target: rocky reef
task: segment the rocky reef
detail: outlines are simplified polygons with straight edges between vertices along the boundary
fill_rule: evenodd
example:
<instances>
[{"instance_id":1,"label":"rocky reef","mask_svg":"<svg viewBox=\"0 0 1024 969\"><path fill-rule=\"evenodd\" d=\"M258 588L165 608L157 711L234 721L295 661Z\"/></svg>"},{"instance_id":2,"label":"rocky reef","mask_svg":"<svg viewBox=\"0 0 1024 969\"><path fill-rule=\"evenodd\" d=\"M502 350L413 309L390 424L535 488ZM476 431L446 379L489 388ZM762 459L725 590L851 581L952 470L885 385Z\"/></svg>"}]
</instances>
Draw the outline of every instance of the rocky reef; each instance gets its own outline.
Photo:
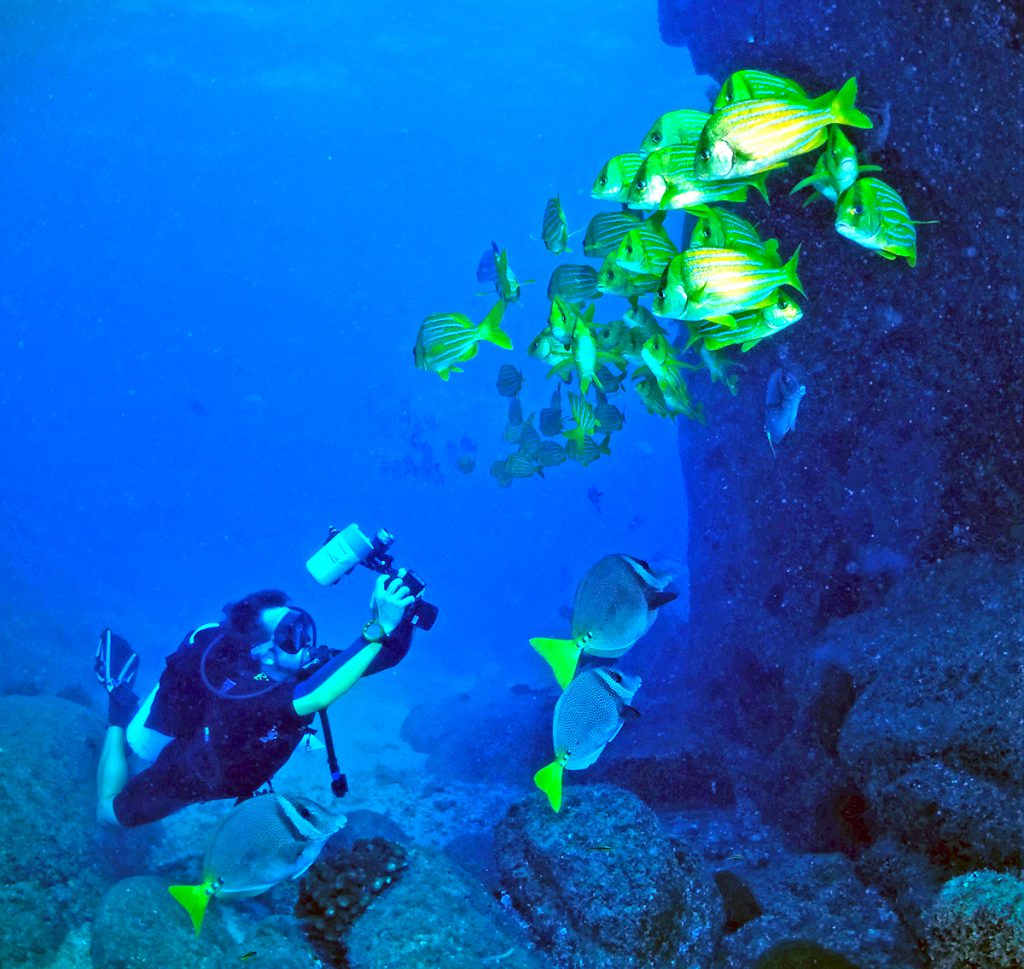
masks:
<instances>
[{"instance_id":1,"label":"rocky reef","mask_svg":"<svg viewBox=\"0 0 1024 969\"><path fill-rule=\"evenodd\" d=\"M785 176L775 176L770 209L755 201L745 210L787 255L801 243L800 275L808 296L803 321L745 354L733 354L745 367L734 399L717 386L695 384L708 424L680 423L680 446L691 502L691 570L695 649L709 658L755 640L763 657L836 618L871 607L907 567L961 550L1011 554L1024 543L1024 385L1021 286L1022 188L1013 163L1024 147L1014 96L1024 81L1020 7L990 0L891 5L879 0L824 4L810 0L764 0L713 7L690 0L659 0L662 37L690 49L697 69L721 82L735 69L756 68L791 76L813 92L826 92L857 76L860 104L877 123L872 131L852 132L854 142L902 194L914 219L938 221L918 228L918 263L888 262L838 236L827 203L807 205L784 193L811 163L797 158ZM762 430L766 380L779 365L793 371L807 387L796 430L773 456Z\"/></svg>"}]
</instances>

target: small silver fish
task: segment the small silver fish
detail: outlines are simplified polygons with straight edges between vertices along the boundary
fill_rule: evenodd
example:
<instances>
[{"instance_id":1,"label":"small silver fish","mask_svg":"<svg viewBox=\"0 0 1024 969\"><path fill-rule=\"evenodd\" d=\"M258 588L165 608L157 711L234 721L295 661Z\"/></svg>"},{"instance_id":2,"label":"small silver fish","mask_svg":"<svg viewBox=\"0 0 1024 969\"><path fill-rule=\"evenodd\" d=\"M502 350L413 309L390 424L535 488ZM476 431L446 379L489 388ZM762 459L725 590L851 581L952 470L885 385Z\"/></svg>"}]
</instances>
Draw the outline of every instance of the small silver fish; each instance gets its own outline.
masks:
<instances>
[{"instance_id":1,"label":"small silver fish","mask_svg":"<svg viewBox=\"0 0 1024 969\"><path fill-rule=\"evenodd\" d=\"M793 373L779 368L770 375L767 386L765 406L764 429L774 456L776 455L775 446L781 442L787 434L795 429L797 415L800 403L806 393L806 388Z\"/></svg>"}]
</instances>

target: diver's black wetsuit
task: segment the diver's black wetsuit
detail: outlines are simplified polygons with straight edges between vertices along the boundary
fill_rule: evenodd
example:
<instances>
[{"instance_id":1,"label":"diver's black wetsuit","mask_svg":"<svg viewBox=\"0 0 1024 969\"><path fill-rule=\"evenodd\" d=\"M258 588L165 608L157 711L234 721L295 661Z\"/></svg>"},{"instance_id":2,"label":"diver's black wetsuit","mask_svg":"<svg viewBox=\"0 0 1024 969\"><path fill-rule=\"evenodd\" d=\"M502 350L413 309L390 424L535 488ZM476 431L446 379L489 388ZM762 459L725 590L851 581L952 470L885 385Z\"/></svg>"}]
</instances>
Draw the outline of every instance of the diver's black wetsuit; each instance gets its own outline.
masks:
<instances>
[{"instance_id":1,"label":"diver's black wetsuit","mask_svg":"<svg viewBox=\"0 0 1024 969\"><path fill-rule=\"evenodd\" d=\"M168 658L145 726L173 738L163 749L152 765L130 779L112 803L119 824L129 828L157 821L190 804L223 798L247 797L268 780L284 765L306 732L314 716L299 716L294 710L295 681L278 683L261 677L258 665L248 657L248 647L234 639L224 623L192 632ZM395 665L408 653L413 625L405 620L382 642L382 649L363 675L370 675ZM345 661L368 644L361 637L332 663ZM222 688L233 680L242 685L241 694L257 694L242 698ZM201 670L206 653L205 675L218 694L204 685Z\"/></svg>"}]
</instances>

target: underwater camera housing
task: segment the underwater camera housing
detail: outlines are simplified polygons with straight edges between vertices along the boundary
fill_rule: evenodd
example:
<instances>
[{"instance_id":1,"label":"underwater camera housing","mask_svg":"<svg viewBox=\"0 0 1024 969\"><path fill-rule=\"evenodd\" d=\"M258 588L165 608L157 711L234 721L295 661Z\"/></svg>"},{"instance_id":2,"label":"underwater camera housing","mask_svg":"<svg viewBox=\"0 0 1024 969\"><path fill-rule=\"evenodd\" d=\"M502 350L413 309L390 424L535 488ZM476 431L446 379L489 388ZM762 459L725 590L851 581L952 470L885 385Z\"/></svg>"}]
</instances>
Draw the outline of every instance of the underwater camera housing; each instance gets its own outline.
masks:
<instances>
[{"instance_id":1,"label":"underwater camera housing","mask_svg":"<svg viewBox=\"0 0 1024 969\"><path fill-rule=\"evenodd\" d=\"M394 560L389 551L395 537L385 529L381 529L369 540L356 524L352 523L340 531L332 526L322 547L307 560L306 567L315 580L323 586L335 584L358 564L390 578L399 577L416 599L410 613L413 625L424 630L431 629L438 615L438 607L420 598L427 584L412 570L404 570L401 575L394 567Z\"/></svg>"}]
</instances>

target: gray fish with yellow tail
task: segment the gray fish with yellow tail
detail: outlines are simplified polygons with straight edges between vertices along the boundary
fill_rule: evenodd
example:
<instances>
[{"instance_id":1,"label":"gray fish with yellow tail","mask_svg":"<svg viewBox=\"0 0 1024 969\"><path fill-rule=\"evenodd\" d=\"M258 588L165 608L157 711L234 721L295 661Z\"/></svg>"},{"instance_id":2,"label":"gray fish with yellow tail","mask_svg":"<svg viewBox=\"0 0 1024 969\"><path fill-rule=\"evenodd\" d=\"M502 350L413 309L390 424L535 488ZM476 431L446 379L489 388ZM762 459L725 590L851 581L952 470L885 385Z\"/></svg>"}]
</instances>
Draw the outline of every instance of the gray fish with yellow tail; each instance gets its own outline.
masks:
<instances>
[{"instance_id":1,"label":"gray fish with yellow tail","mask_svg":"<svg viewBox=\"0 0 1024 969\"><path fill-rule=\"evenodd\" d=\"M830 92L812 101L794 101L778 98L758 98L735 102L715 112L705 127L698 144L694 172L698 179L723 179L740 178L782 166L787 159L815 149L825 142L827 125L837 124L870 129L873 122L853 106L857 91L856 78L850 78L839 91Z\"/></svg>"},{"instance_id":2,"label":"gray fish with yellow tail","mask_svg":"<svg viewBox=\"0 0 1024 969\"><path fill-rule=\"evenodd\" d=\"M630 703L641 685L641 678L625 674L615 669L601 667L586 670L570 683L555 705L552 734L555 760L534 775L534 784L547 795L552 810L559 812L563 804L563 770L583 770L595 763L604 749L615 737L626 720L638 718L640 714Z\"/></svg>"},{"instance_id":3,"label":"gray fish with yellow tail","mask_svg":"<svg viewBox=\"0 0 1024 969\"><path fill-rule=\"evenodd\" d=\"M189 913L197 936L200 931L207 907L212 898L249 897L260 894L281 882L302 875L315 861L327 840L345 824L345 818L331 812L307 798L270 793L253 797L231 808L218 822L212 831L203 862L203 881L199 885L172 885L168 891Z\"/></svg>"},{"instance_id":4,"label":"gray fish with yellow tail","mask_svg":"<svg viewBox=\"0 0 1024 969\"><path fill-rule=\"evenodd\" d=\"M769 377L766 393L764 427L773 455L776 455L776 446L791 432L795 429L799 406L806 393L806 388L793 373L780 368L775 370Z\"/></svg>"},{"instance_id":5,"label":"gray fish with yellow tail","mask_svg":"<svg viewBox=\"0 0 1024 969\"><path fill-rule=\"evenodd\" d=\"M675 599L677 594L663 591L673 576L654 572L646 562L633 556L618 553L605 556L591 567L578 585L574 598L572 624L572 639L532 638L529 643L550 665L559 684L564 688L572 681L581 653L606 658L621 657L653 626L659 608Z\"/></svg>"},{"instance_id":6,"label":"gray fish with yellow tail","mask_svg":"<svg viewBox=\"0 0 1024 969\"><path fill-rule=\"evenodd\" d=\"M836 207L835 227L839 234L887 259L906 258L909 266L916 265L916 223L911 218L902 198L896 190L880 179L869 177L859 179L839 197Z\"/></svg>"},{"instance_id":7,"label":"gray fish with yellow tail","mask_svg":"<svg viewBox=\"0 0 1024 969\"><path fill-rule=\"evenodd\" d=\"M625 153L613 157L603 167L594 182L591 193L592 197L606 201L626 202L629 188L644 158L641 153Z\"/></svg>"},{"instance_id":8,"label":"gray fish with yellow tail","mask_svg":"<svg viewBox=\"0 0 1024 969\"><path fill-rule=\"evenodd\" d=\"M474 324L470 318L460 313L435 314L426 318L421 325L413 351L415 364L420 369L434 372L447 381L451 373L463 371L457 364L468 361L477 355L480 342L490 342L504 349L512 349L511 337L500 327L507 303L499 300L479 325Z\"/></svg>"}]
</instances>

